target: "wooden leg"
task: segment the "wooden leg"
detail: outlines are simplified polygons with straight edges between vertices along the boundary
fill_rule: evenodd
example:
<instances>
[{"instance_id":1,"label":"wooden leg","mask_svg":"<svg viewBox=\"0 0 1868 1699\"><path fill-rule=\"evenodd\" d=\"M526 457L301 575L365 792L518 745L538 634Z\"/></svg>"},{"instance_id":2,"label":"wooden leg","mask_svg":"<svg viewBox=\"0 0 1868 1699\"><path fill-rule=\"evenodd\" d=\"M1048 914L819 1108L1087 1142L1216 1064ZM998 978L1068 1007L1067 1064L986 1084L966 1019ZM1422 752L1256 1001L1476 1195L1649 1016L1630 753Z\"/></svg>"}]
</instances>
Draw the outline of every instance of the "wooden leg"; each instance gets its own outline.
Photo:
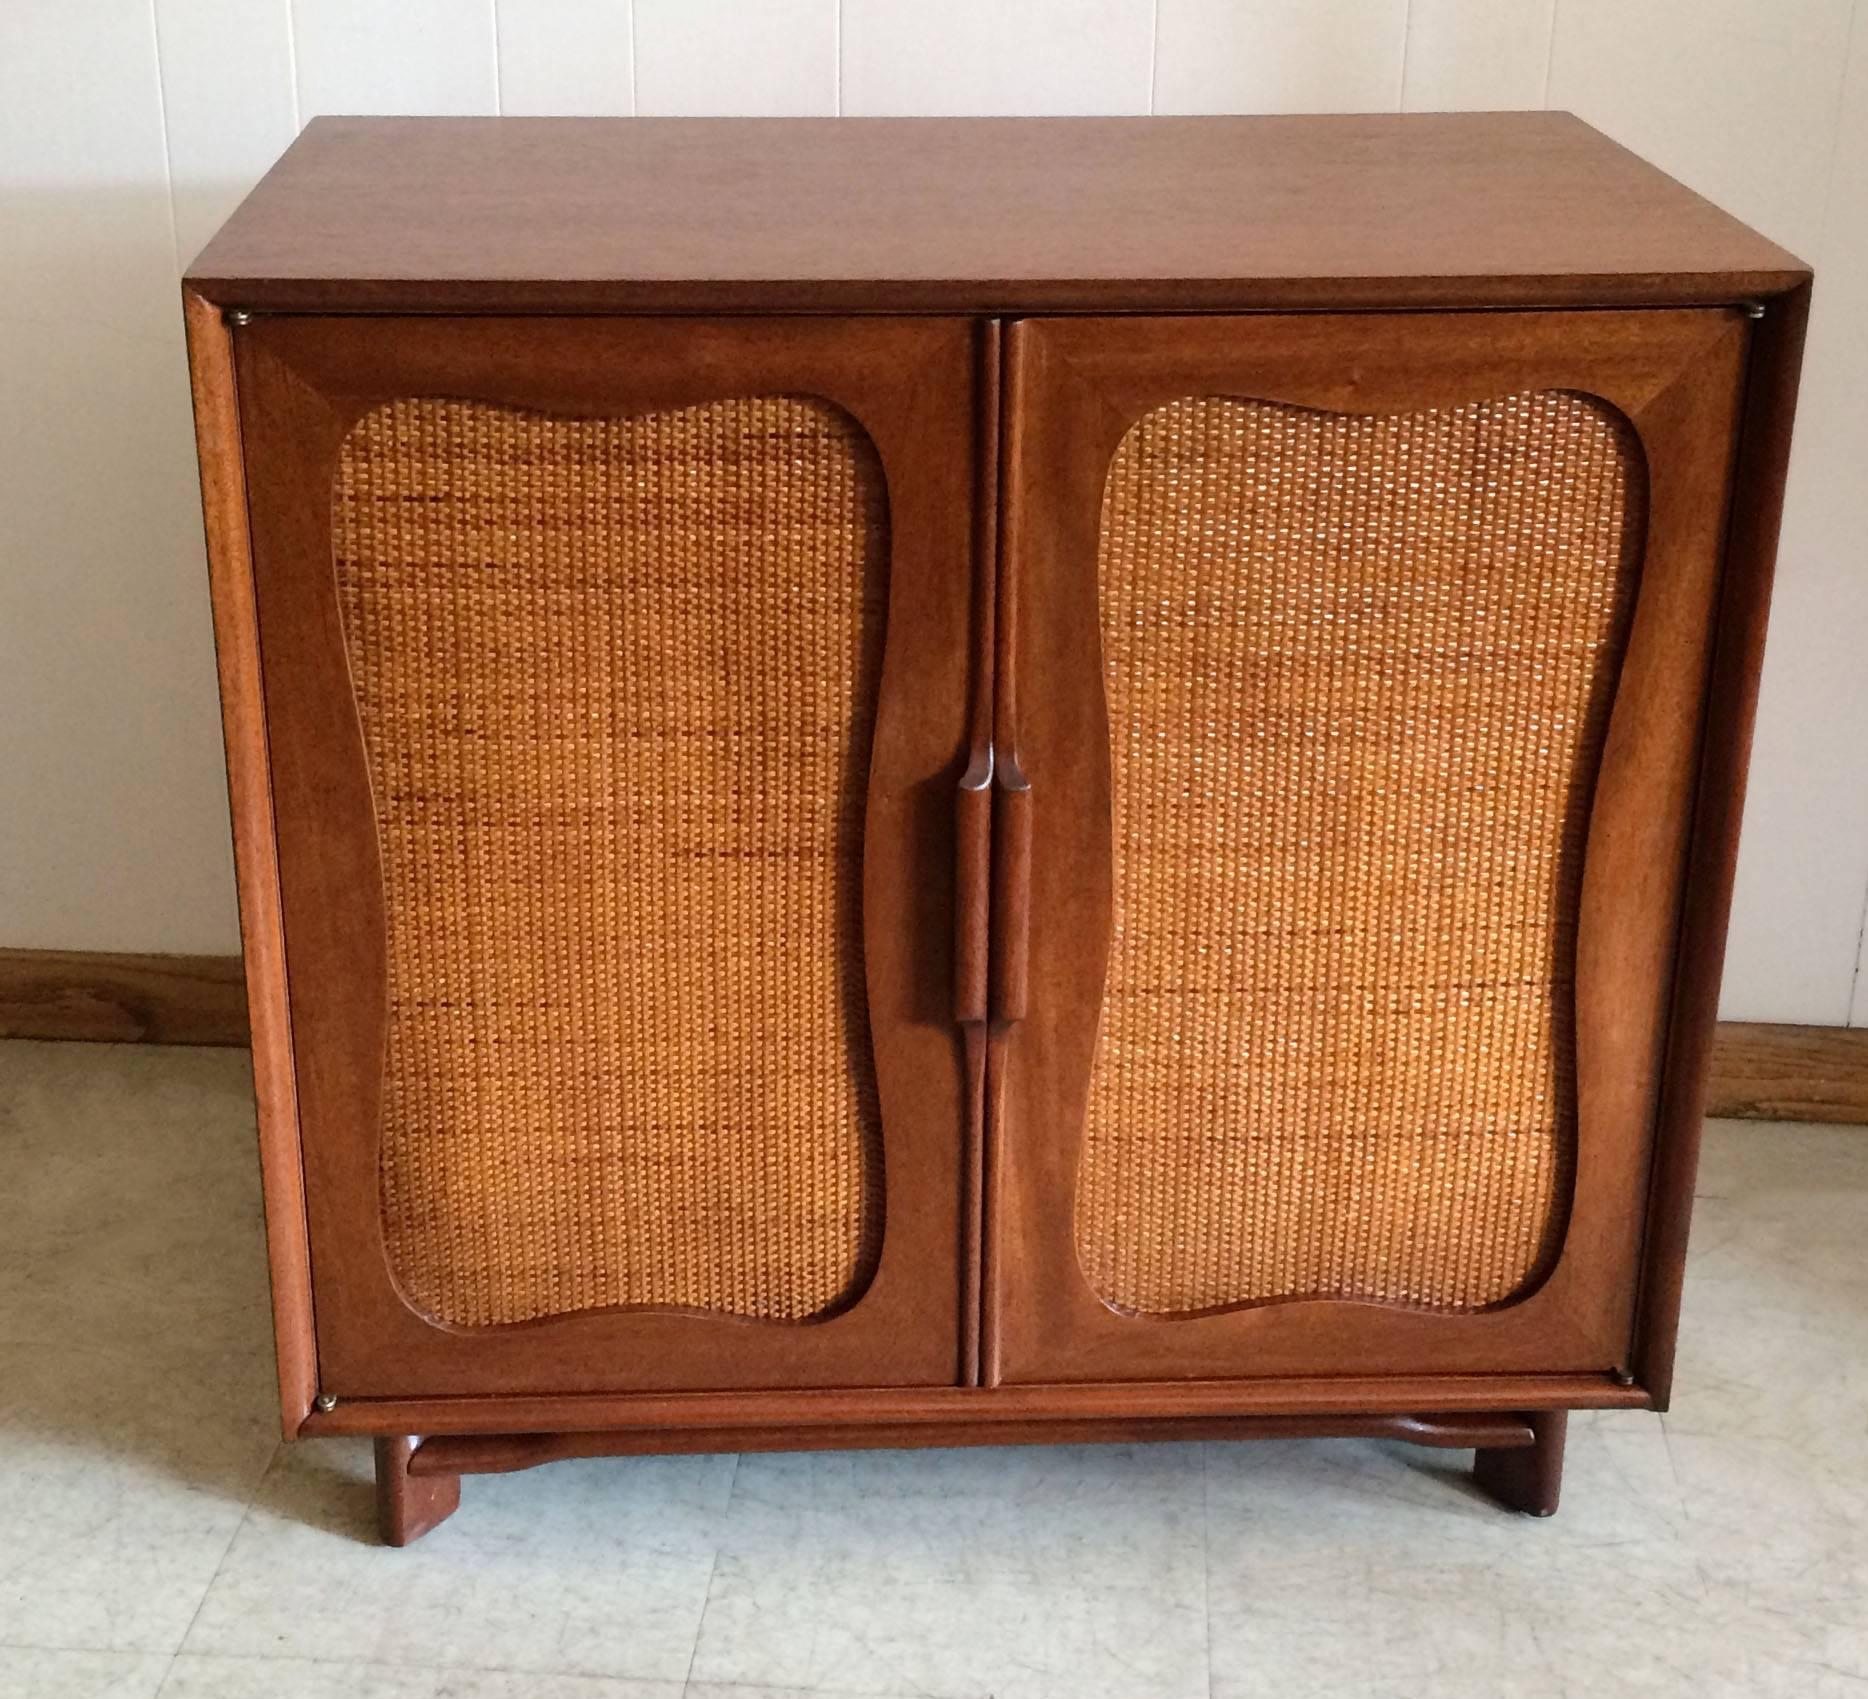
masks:
<instances>
[{"instance_id":1,"label":"wooden leg","mask_svg":"<svg viewBox=\"0 0 1868 1699\"><path fill-rule=\"evenodd\" d=\"M1505 1506L1533 1516L1550 1516L1558 1507L1567 1424L1566 1411L1535 1412L1528 1417L1537 1439L1533 1447L1476 1450L1474 1472L1477 1485Z\"/></svg>"},{"instance_id":2,"label":"wooden leg","mask_svg":"<svg viewBox=\"0 0 1868 1699\"><path fill-rule=\"evenodd\" d=\"M408 1465L420 1441L418 1437L379 1437L374 1441L377 1510L380 1535L386 1544L399 1547L413 1542L448 1518L460 1505L460 1476L456 1474L410 1475Z\"/></svg>"}]
</instances>

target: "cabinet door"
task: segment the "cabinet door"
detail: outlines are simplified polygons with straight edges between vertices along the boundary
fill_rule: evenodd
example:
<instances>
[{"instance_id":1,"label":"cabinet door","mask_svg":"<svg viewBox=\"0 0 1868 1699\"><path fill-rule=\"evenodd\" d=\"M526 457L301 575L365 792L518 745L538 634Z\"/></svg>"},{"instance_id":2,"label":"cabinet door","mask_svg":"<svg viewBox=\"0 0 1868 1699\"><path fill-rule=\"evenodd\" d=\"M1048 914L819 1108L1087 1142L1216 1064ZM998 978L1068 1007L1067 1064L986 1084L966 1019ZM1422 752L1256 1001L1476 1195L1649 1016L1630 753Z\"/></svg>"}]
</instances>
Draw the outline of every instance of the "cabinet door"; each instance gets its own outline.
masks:
<instances>
[{"instance_id":1,"label":"cabinet door","mask_svg":"<svg viewBox=\"0 0 1868 1699\"><path fill-rule=\"evenodd\" d=\"M951 1384L961 1369L966 1080L952 1009L952 794L966 754L977 329L965 321L262 318L235 334L322 1389L343 1396Z\"/></svg>"},{"instance_id":2,"label":"cabinet door","mask_svg":"<svg viewBox=\"0 0 1868 1699\"><path fill-rule=\"evenodd\" d=\"M1010 880L993 922L1021 973L993 1049L987 1373L1012 1380L1617 1370L1627 1363L1747 329L1738 311L1032 321L1010 327L998 749L1009 867L1028 859L1028 892Z\"/></svg>"}]
</instances>

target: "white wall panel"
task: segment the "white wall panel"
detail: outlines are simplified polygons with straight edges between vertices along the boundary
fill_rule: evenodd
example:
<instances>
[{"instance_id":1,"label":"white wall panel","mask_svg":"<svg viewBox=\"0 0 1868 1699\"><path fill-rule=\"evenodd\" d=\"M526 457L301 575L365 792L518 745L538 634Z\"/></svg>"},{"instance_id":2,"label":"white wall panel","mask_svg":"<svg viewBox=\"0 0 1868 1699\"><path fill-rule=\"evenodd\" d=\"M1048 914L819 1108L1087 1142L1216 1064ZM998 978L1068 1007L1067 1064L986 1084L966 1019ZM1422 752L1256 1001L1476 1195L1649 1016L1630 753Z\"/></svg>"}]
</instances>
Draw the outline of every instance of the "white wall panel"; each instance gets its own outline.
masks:
<instances>
[{"instance_id":1,"label":"white wall panel","mask_svg":"<svg viewBox=\"0 0 1868 1699\"><path fill-rule=\"evenodd\" d=\"M606 116L632 113L634 78L630 0L497 0L497 41L500 111L514 115Z\"/></svg>"},{"instance_id":2,"label":"white wall panel","mask_svg":"<svg viewBox=\"0 0 1868 1699\"><path fill-rule=\"evenodd\" d=\"M1403 106L1405 110L1439 111L1539 109L1544 105L1556 0L1412 0L1408 16Z\"/></svg>"},{"instance_id":3,"label":"white wall panel","mask_svg":"<svg viewBox=\"0 0 1868 1699\"><path fill-rule=\"evenodd\" d=\"M175 273L306 118L318 112L1147 112L1502 108L1543 103L1570 107L1814 261L1819 280L1739 881L1725 1008L1739 1018L1868 1022L1868 960L1856 960L1868 872L1868 196L1868 0L1157 0L633 0L498 0L0 0L0 373L0 944L201 951L233 946L233 911Z\"/></svg>"},{"instance_id":4,"label":"white wall panel","mask_svg":"<svg viewBox=\"0 0 1868 1699\"><path fill-rule=\"evenodd\" d=\"M1153 109L1160 113L1240 112L1279 113L1382 111L1395 110L1399 103L1408 0L1159 0Z\"/></svg>"},{"instance_id":5,"label":"white wall panel","mask_svg":"<svg viewBox=\"0 0 1868 1699\"><path fill-rule=\"evenodd\" d=\"M1817 827L1842 839L1837 861L1868 888L1868 871L1845 855L1850 847L1868 857L1868 830L1857 819L1868 794L1868 539L1868 4L1867 0L1857 8L1833 154L1825 228L1815 261L1819 269L1802 413L1793 457L1792 506L1785 540L1787 572L1811 580L1817 605L1799 613L1798 628L1820 631L1827 659L1826 677L1838 682L1841 694L1825 703L1798 699L1802 657L1794 637L1769 658L1758 745L1770 767L1765 783L1754 786L1740 871L1746 951L1733 959L1741 974L1763 974L1783 944L1771 936L1772 878L1790 857L1771 826L1774 790L1837 783L1842 787L1835 825ZM1868 1026L1868 939L1854 974L1851 1025ZM1820 726L1832 759L1811 773L1798 753L1811 728L1802 716ZM1738 974L1728 974L1728 1000L1745 993ZM1819 572L1801 572L1805 559L1823 563Z\"/></svg>"},{"instance_id":6,"label":"white wall panel","mask_svg":"<svg viewBox=\"0 0 1868 1699\"><path fill-rule=\"evenodd\" d=\"M1800 497L1790 542L1800 552L1806 547L1840 565L1831 576L1849 585L1852 603L1836 613L1837 643L1853 653L1852 693L1836 712L1844 737L1858 752L1868 745L1868 688L1868 497L1868 0L1857 8L1841 106L1819 280L1817 338L1812 348L1814 403L1796 455ZM1868 1026L1868 936L1864 934L1854 982L1850 1025ZM1796 728L1780 725L1778 702L1767 698L1769 746L1777 753L1792 746ZM1768 912L1769 889L1746 892L1748 912ZM1795 672L1796 656L1786 656L1782 672ZM1868 782L1857 781L1856 796L1868 791Z\"/></svg>"},{"instance_id":7,"label":"white wall panel","mask_svg":"<svg viewBox=\"0 0 1868 1699\"><path fill-rule=\"evenodd\" d=\"M0 62L0 513L0 942L15 946L226 951L235 945L230 860L176 277L152 10L16 0L8 6Z\"/></svg>"},{"instance_id":8,"label":"white wall panel","mask_svg":"<svg viewBox=\"0 0 1868 1699\"><path fill-rule=\"evenodd\" d=\"M323 114L491 114L498 110L494 0L292 0L300 120Z\"/></svg>"},{"instance_id":9,"label":"white wall panel","mask_svg":"<svg viewBox=\"0 0 1868 1699\"><path fill-rule=\"evenodd\" d=\"M164 112L179 250L185 266L294 137L298 128L289 7L285 0L154 0Z\"/></svg>"},{"instance_id":10,"label":"white wall panel","mask_svg":"<svg viewBox=\"0 0 1868 1699\"><path fill-rule=\"evenodd\" d=\"M1731 0L1662 0L1634 9L1616 0L1560 0L1553 51L1551 103L1566 105L1809 259L1827 279L1832 249L1839 275L1819 286L1772 618L1724 998L1727 1017L1834 1023L1847 1019L1864 887L1868 885L1868 695L1862 684L1861 650L1868 627L1868 583L1859 552L1868 531L1868 486L1860 475L1859 371L1848 373L1838 358L1850 336L1847 309L1829 299L1829 287L1855 288L1847 262L1835 239L1861 227L1862 208L1830 170L1850 21L1849 0L1780 0L1768 9Z\"/></svg>"},{"instance_id":11,"label":"white wall panel","mask_svg":"<svg viewBox=\"0 0 1868 1699\"><path fill-rule=\"evenodd\" d=\"M842 0L841 88L845 114L1122 114L1148 112L1153 0L945 0L939 4L903 4L898 0Z\"/></svg>"},{"instance_id":12,"label":"white wall panel","mask_svg":"<svg viewBox=\"0 0 1868 1699\"><path fill-rule=\"evenodd\" d=\"M758 115L831 115L838 110L838 0L635 0L638 110L645 114Z\"/></svg>"},{"instance_id":13,"label":"white wall panel","mask_svg":"<svg viewBox=\"0 0 1868 1699\"><path fill-rule=\"evenodd\" d=\"M1816 246L1827 196L1828 166L1850 24L1851 0L1642 0L1560 0L1553 39L1549 104L1578 114L1792 249L1809 256Z\"/></svg>"}]
</instances>

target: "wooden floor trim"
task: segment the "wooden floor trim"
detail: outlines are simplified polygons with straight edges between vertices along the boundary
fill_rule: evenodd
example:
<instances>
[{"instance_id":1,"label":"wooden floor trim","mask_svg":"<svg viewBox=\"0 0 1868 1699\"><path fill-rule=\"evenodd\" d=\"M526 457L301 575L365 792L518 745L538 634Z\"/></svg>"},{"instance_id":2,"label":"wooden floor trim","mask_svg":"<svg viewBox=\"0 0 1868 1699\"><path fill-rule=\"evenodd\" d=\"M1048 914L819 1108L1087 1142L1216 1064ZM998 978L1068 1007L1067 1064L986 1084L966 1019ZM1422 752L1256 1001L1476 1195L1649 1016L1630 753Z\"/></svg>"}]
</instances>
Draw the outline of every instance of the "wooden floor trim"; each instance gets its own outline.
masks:
<instances>
[{"instance_id":1,"label":"wooden floor trim","mask_svg":"<svg viewBox=\"0 0 1868 1699\"><path fill-rule=\"evenodd\" d=\"M237 956L136 955L96 952L0 949L0 1038L245 1046L248 1028L241 963ZM1722 1022L1715 1043L1707 1113L1728 1118L1868 1124L1868 1029Z\"/></svg>"},{"instance_id":2,"label":"wooden floor trim","mask_svg":"<svg viewBox=\"0 0 1868 1699\"><path fill-rule=\"evenodd\" d=\"M248 1025L242 965L239 957L30 950L0 948L0 1038L241 1046L248 1044Z\"/></svg>"},{"instance_id":3,"label":"wooden floor trim","mask_svg":"<svg viewBox=\"0 0 1868 1699\"><path fill-rule=\"evenodd\" d=\"M1786 1121L1868 1124L1868 1029L1748 1023L1720 1023L1715 1040L1707 1113L1716 1117Z\"/></svg>"}]
</instances>

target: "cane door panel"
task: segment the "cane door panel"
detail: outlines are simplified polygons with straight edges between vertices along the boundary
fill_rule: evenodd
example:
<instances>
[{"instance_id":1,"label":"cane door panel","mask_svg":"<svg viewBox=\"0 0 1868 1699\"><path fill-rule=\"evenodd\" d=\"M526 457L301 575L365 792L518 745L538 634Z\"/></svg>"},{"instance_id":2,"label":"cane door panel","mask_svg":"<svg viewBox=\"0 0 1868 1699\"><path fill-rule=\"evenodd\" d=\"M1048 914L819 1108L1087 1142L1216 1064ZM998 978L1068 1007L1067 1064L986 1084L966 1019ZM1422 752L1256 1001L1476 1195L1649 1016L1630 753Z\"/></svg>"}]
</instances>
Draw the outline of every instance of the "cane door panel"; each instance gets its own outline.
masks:
<instances>
[{"instance_id":1,"label":"cane door panel","mask_svg":"<svg viewBox=\"0 0 1868 1699\"><path fill-rule=\"evenodd\" d=\"M1008 437L996 741L1005 819L1029 837L1029 884L993 917L1021 971L1022 1008L1003 1009L994 1047L988 1374L1015 1380L1512 1370L1614 1372L1626 1363L1747 329L1737 311L1682 312L1028 321L1008 329Z\"/></svg>"},{"instance_id":2,"label":"cane door panel","mask_svg":"<svg viewBox=\"0 0 1868 1699\"><path fill-rule=\"evenodd\" d=\"M966 322L283 319L243 327L236 340L322 1386L342 1396L952 1383L960 1371L966 1088L952 1014L952 810L972 677L970 523L978 330Z\"/></svg>"}]
</instances>

